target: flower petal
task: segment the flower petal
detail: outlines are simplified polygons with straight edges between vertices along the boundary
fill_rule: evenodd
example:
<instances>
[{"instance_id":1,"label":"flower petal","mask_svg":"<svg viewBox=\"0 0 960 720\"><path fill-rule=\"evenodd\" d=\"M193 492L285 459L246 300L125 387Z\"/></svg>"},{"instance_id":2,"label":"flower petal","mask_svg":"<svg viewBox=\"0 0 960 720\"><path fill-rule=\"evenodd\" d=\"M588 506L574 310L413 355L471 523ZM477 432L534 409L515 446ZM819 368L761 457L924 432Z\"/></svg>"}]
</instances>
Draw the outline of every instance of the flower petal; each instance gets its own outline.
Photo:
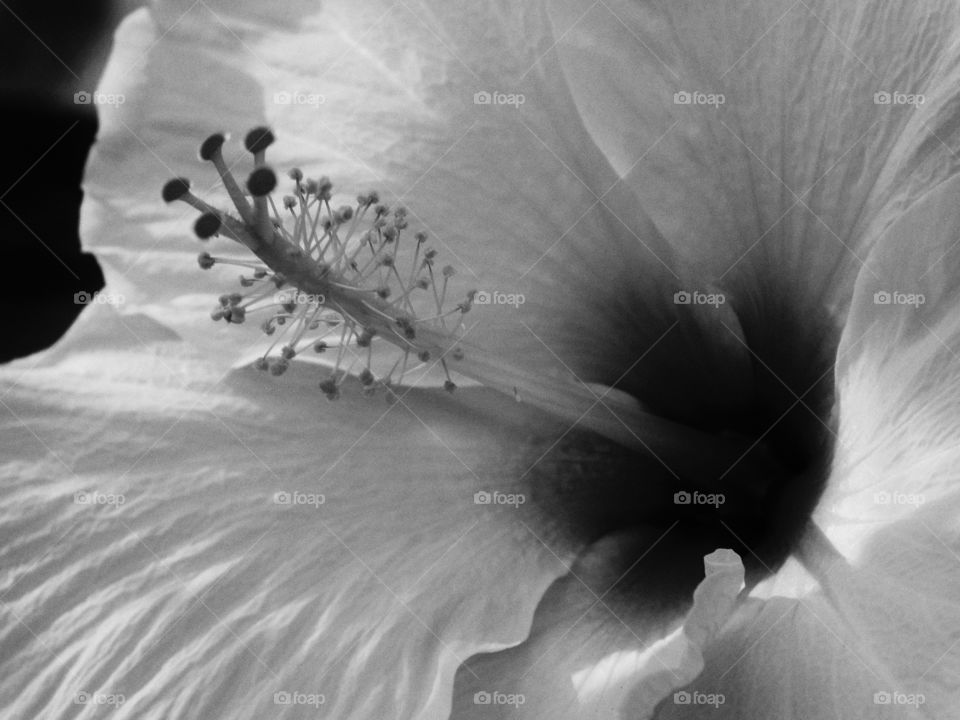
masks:
<instances>
[{"instance_id":1,"label":"flower petal","mask_svg":"<svg viewBox=\"0 0 960 720\"><path fill-rule=\"evenodd\" d=\"M960 273L957 233L960 229L960 180L953 179L938 186L895 222L878 242L858 280L851 312L841 344L837 372L841 411L840 434L832 484L821 503L820 522L842 550L855 553L855 540L874 524L911 516L919 505L937 502L957 487L960 428L960 323L956 311L960 298L956 279Z\"/></svg>"},{"instance_id":2,"label":"flower petal","mask_svg":"<svg viewBox=\"0 0 960 720\"><path fill-rule=\"evenodd\" d=\"M526 636L536 603L578 549L536 518L529 483L518 481L530 428L551 423L527 408L477 388L459 391L465 402L456 405L446 393L412 390L393 406L359 398L359 387L345 388L343 401L329 404L314 390L314 373L295 362L286 376L272 383L251 369L227 374L196 358L152 319L113 316L112 308L93 308L52 356L39 356L3 368L2 473L7 480L0 512L3 546L5 631L0 635L3 705L16 716L74 717L77 693L87 693L89 706L123 695L115 717L301 717L318 709L338 718L446 717L454 670L469 655L513 645ZM527 495L527 504L476 504L480 490ZM105 348L88 328L130 341ZM550 540L550 552L528 530Z\"/></svg>"},{"instance_id":3,"label":"flower petal","mask_svg":"<svg viewBox=\"0 0 960 720\"><path fill-rule=\"evenodd\" d=\"M567 28L557 47L576 104L593 139L662 233L692 259L708 279L722 278L725 287L741 298L740 311L749 314L750 303L781 293L797 302L846 309L850 289L873 240L901 210L957 170L957 75L958 21L955 3L771 2L725 0L704 8L685 3L614 0L590 6L573 26L569 26L570 3L557 2L558 28Z\"/></svg>"},{"instance_id":4,"label":"flower petal","mask_svg":"<svg viewBox=\"0 0 960 720\"><path fill-rule=\"evenodd\" d=\"M960 629L958 531L956 391L959 370L955 238L960 222L956 201L960 180L950 179L921 197L877 240L857 281L839 353L840 432L831 480L815 518L847 560L815 556L823 589L794 598L776 597L743 613L708 658L706 671L689 690L726 697L721 707L662 707L660 717L840 716L845 717L949 716L956 704Z\"/></svg>"},{"instance_id":5,"label":"flower petal","mask_svg":"<svg viewBox=\"0 0 960 720\"><path fill-rule=\"evenodd\" d=\"M717 550L704 557L705 578L663 578L678 550L695 550L670 529L625 532L603 538L578 558L569 575L555 582L538 608L529 639L516 647L472 658L457 674L453 719L494 717L567 718L649 717L656 704L674 689L690 682L703 668L701 651L709 644L730 615L743 582L743 566L733 551ZM666 585L681 601L672 608L652 600Z\"/></svg>"}]
</instances>

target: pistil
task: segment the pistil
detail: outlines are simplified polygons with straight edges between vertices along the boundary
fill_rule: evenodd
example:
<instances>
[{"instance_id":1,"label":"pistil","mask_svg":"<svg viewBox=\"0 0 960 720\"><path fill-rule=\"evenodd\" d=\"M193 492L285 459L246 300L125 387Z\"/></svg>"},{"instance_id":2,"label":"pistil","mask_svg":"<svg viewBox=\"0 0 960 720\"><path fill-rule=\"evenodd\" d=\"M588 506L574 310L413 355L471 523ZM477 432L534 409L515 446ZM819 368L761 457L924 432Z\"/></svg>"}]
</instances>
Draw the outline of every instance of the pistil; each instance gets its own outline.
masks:
<instances>
[{"instance_id":1,"label":"pistil","mask_svg":"<svg viewBox=\"0 0 960 720\"><path fill-rule=\"evenodd\" d=\"M320 382L320 390L331 400L340 396L340 385L352 367L341 368L351 339L363 350L358 377L366 395L379 385L387 390L388 399L396 400L395 386L403 381L411 353L422 362L440 363L446 375L445 388L452 393L457 386L450 374L463 376L520 401L530 403L574 425L600 433L622 445L659 458L678 476L699 478L702 490L734 484L759 497L769 484L777 465L745 438L718 437L651 413L632 397L611 389L599 390L572 377L558 377L521 364L472 341L464 326L464 317L472 308L475 290L449 308L444 308L453 267L442 268L442 285L438 289L433 270L437 251L423 247L428 236L416 232L409 275L397 269L399 247L407 222L403 207L391 212L374 191L359 195L356 206L331 210L332 184L327 178L304 181L300 170L291 171L295 191L282 205L293 216L294 232L287 231L269 196L277 186L276 173L266 164L265 151L275 138L267 128L256 128L246 135L245 147L254 155L255 167L245 184L253 198L252 208L222 159L223 134L213 135L202 144L199 156L214 163L240 217L220 211L193 195L186 179L171 180L163 189L164 201L181 200L202 211L194 231L203 241L219 233L245 246L257 260L233 260L202 253L198 259L202 268L232 263L254 271L252 277L240 276L241 286L253 289L249 295L228 295L211 317L237 323L259 309L275 309L262 328L269 336L282 327L274 343L256 365L276 376L284 373L302 341L321 351L329 347L326 338L340 331L336 363L330 377ZM371 371L372 341L393 344L401 353L389 374L378 380ZM437 312L424 317L416 315L413 294L429 289ZM291 327L292 335L272 363L269 355ZM359 225L373 207L371 228L358 235ZM272 294L285 288L290 295L268 303ZM307 331L320 330L320 336L303 341ZM338 234L349 223L345 237ZM399 365L399 378L392 376Z\"/></svg>"}]
</instances>

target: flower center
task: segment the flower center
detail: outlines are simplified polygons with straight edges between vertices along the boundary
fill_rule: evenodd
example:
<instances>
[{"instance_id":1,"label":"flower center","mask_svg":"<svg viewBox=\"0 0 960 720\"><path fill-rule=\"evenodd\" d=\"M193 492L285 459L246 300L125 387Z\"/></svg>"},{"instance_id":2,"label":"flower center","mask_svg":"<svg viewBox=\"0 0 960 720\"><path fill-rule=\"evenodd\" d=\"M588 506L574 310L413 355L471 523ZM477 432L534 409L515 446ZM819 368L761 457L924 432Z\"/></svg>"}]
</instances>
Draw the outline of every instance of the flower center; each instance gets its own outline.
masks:
<instances>
[{"instance_id":1,"label":"flower center","mask_svg":"<svg viewBox=\"0 0 960 720\"><path fill-rule=\"evenodd\" d=\"M642 577L644 596L654 593L666 603L687 598L702 577L702 556L719 547L734 549L743 559L749 587L776 571L791 554L798 554L811 529L810 518L826 485L838 430L833 371L840 331L829 310L797 305L796 299L769 291L761 309L743 310L731 299L742 326L746 355L723 342L725 329L716 335L718 347L705 346L702 335L694 342L652 350L618 386L661 416L690 430L679 435L682 445L662 446L655 455L618 444L590 432L572 432L555 448L547 439L530 453L534 486L544 488L537 502L586 543L621 533L639 533L644 539L634 553L621 556L622 570ZM725 402L709 392L709 386L744 369L735 365L748 363L749 386ZM709 358L695 366L684 365L678 357ZM638 345L623 352L636 357L645 350ZM696 432L711 439L706 445L696 442ZM644 568L629 570L642 555ZM683 456L694 456L699 462L685 461Z\"/></svg>"}]
</instances>

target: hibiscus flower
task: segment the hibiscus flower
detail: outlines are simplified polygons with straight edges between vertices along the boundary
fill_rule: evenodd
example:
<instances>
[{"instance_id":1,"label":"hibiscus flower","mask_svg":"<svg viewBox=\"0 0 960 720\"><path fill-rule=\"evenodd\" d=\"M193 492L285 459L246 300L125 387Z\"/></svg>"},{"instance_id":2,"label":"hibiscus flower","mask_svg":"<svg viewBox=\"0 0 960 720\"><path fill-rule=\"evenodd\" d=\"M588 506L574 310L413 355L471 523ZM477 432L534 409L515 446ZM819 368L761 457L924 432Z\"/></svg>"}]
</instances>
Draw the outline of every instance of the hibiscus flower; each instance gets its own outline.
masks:
<instances>
[{"instance_id":1,"label":"hibiscus flower","mask_svg":"<svg viewBox=\"0 0 960 720\"><path fill-rule=\"evenodd\" d=\"M87 172L82 236L104 265L108 286L55 349L3 368L5 614L3 703L18 717L537 717L949 717L960 667L957 461L960 324L957 307L956 9L946 3L720 2L709 7L605 1L594 3L157 3L123 22L101 88L126 102L99 108L102 130ZM274 290L292 292L266 311L233 293L274 299Z\"/></svg>"}]
</instances>

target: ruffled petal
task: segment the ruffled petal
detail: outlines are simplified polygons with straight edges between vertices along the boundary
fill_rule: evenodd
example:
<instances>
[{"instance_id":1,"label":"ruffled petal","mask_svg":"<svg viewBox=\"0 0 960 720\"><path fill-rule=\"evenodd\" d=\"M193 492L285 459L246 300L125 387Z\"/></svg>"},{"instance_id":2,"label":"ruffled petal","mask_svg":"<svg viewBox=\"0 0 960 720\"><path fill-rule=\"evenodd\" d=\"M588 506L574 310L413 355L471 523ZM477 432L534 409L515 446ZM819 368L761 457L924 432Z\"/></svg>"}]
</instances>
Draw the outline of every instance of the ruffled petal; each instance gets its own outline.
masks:
<instances>
[{"instance_id":1,"label":"ruffled petal","mask_svg":"<svg viewBox=\"0 0 960 720\"><path fill-rule=\"evenodd\" d=\"M488 717L545 718L646 718L663 697L694 679L703 669L702 653L729 618L743 584L743 567L736 553L721 549L704 556L705 578L701 576L694 591L673 608L653 601L649 594L655 586L661 590L665 579L657 576L668 567L672 552L694 549L669 530L631 531L608 536L590 547L571 568L571 573L551 586L537 610L529 639L516 647L472 658L457 674L453 716L459 720ZM670 590L683 596L679 584Z\"/></svg>"},{"instance_id":2,"label":"ruffled petal","mask_svg":"<svg viewBox=\"0 0 960 720\"><path fill-rule=\"evenodd\" d=\"M531 427L548 427L550 420L481 389L462 389L458 405L446 393L412 390L391 407L351 388L337 404L318 396L312 372L295 362L286 376L273 382L251 369L222 374L194 356L153 319L91 309L52 357L40 356L2 368L2 475L7 479L2 503L4 631L0 635L3 706L16 717L75 717L78 695L86 718L112 704L116 718L223 717L313 717L318 710L337 718L444 718L449 712L453 673L468 656L521 642L540 597L580 549L538 518L530 482L519 482ZM119 338L104 350L103 337Z\"/></svg>"}]
</instances>

